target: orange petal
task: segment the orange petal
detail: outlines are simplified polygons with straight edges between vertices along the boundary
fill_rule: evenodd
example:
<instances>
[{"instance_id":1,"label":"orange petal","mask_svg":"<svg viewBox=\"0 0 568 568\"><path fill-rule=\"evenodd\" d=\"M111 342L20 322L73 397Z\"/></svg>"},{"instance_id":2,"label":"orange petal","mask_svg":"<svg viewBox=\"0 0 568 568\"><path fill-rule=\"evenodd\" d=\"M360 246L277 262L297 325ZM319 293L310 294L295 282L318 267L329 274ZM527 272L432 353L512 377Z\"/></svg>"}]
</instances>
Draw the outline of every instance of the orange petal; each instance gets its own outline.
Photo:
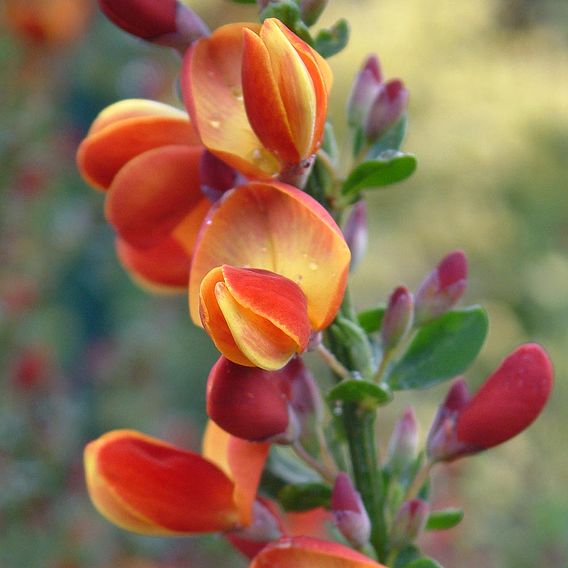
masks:
<instances>
[{"instance_id":1,"label":"orange petal","mask_svg":"<svg viewBox=\"0 0 568 568\"><path fill-rule=\"evenodd\" d=\"M252 508L256 497L261 475L267 458L270 445L266 443L254 443L231 436L210 420L206 428L203 440L203 456L219 467L234 483L234 500L240 512L240 523L245 526L252 521Z\"/></svg>"},{"instance_id":2,"label":"orange petal","mask_svg":"<svg viewBox=\"0 0 568 568\"><path fill-rule=\"evenodd\" d=\"M213 153L246 176L253 177L270 177L278 173L280 167L277 158L266 150L250 126L245 109L241 83L241 69L243 46L243 28L258 30L259 26L255 24L234 23L220 27L210 37L200 39L190 49L185 56L181 78L185 103L203 144Z\"/></svg>"},{"instance_id":3,"label":"orange petal","mask_svg":"<svg viewBox=\"0 0 568 568\"><path fill-rule=\"evenodd\" d=\"M282 183L275 182L267 183L256 182L241 186L230 192L212 209L197 240L192 266L189 295L191 314L194 322L199 325L199 293L201 281L214 268L224 264L240 267L249 267L269 270L290 279L301 288L307 299L308 315L313 329L318 330L327 326L335 315L344 293L350 256L350 252L340 231L330 215L312 198L300 190Z\"/></svg>"},{"instance_id":4,"label":"orange petal","mask_svg":"<svg viewBox=\"0 0 568 568\"><path fill-rule=\"evenodd\" d=\"M137 248L118 238L116 242L117 255L121 263L136 283L149 291L159 293L184 292L187 288L189 279L190 257L184 247L172 238L163 239L156 247L141 249Z\"/></svg>"},{"instance_id":5,"label":"orange petal","mask_svg":"<svg viewBox=\"0 0 568 568\"><path fill-rule=\"evenodd\" d=\"M238 511L233 501L233 483L218 467L200 456L134 431L117 430L108 433L87 445L85 449L85 468L88 491L95 506L103 516L119 526L138 533L156 535L197 533L231 529L238 525Z\"/></svg>"},{"instance_id":6,"label":"orange petal","mask_svg":"<svg viewBox=\"0 0 568 568\"><path fill-rule=\"evenodd\" d=\"M145 151L167 145L182 145L197 146L199 142L186 114L162 104L155 114L151 114L151 106L135 100L120 106L114 105L102 113L93 125L90 132L79 147L77 157L78 166L81 173L90 184L99 189L107 189L117 173L128 161Z\"/></svg>"},{"instance_id":7,"label":"orange petal","mask_svg":"<svg viewBox=\"0 0 568 568\"><path fill-rule=\"evenodd\" d=\"M179 146L164 146L147 151L131 159L116 175L107 193L105 208L107 220L115 227L122 239L137 247L148 247L155 246L173 230L204 198L201 192L199 177L199 162L202 149Z\"/></svg>"},{"instance_id":8,"label":"orange petal","mask_svg":"<svg viewBox=\"0 0 568 568\"><path fill-rule=\"evenodd\" d=\"M285 537L266 546L254 559L249 568L298 568L385 568L384 566L357 552L341 544L303 536L296 537Z\"/></svg>"}]
</instances>

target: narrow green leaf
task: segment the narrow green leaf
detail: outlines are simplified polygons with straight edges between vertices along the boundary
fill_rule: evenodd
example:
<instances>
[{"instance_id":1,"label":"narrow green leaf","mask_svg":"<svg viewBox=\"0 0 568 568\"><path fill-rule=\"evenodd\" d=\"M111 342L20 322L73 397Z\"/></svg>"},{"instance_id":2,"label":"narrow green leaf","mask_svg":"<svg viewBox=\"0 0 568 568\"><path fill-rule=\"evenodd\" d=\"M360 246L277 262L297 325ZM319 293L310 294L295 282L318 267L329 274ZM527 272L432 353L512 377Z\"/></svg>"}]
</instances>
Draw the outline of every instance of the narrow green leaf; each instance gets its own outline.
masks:
<instances>
[{"instance_id":1,"label":"narrow green leaf","mask_svg":"<svg viewBox=\"0 0 568 568\"><path fill-rule=\"evenodd\" d=\"M284 481L288 484L300 484L316 482L320 480L319 476L311 469L294 455L290 449L284 446L272 445L267 464L267 469L269 469L274 476Z\"/></svg>"},{"instance_id":2,"label":"narrow green leaf","mask_svg":"<svg viewBox=\"0 0 568 568\"><path fill-rule=\"evenodd\" d=\"M420 552L416 546L412 545L408 545L408 546L401 550L396 557L395 562L394 560L393 568L407 568L408 564L420 558Z\"/></svg>"},{"instance_id":3,"label":"narrow green leaf","mask_svg":"<svg viewBox=\"0 0 568 568\"><path fill-rule=\"evenodd\" d=\"M356 323L344 317L338 316L334 322L332 327L336 330L342 338L344 346L348 353L351 364L349 369L359 372L363 378L371 380L375 372L375 364L373 352L368 338L363 329Z\"/></svg>"},{"instance_id":4,"label":"narrow green leaf","mask_svg":"<svg viewBox=\"0 0 568 568\"><path fill-rule=\"evenodd\" d=\"M342 51L346 46L349 40L350 31L348 22L344 19L339 19L334 25L327 29L320 30L316 36L314 42L314 47L324 58L328 58Z\"/></svg>"},{"instance_id":5,"label":"narrow green leaf","mask_svg":"<svg viewBox=\"0 0 568 568\"><path fill-rule=\"evenodd\" d=\"M297 512L306 511L318 507L322 507L329 508L332 490L329 486L321 483L307 483L305 484L287 485L281 489L278 495L278 501L286 511L292 511Z\"/></svg>"},{"instance_id":6,"label":"narrow green leaf","mask_svg":"<svg viewBox=\"0 0 568 568\"><path fill-rule=\"evenodd\" d=\"M328 401L332 402L357 403L369 409L373 409L382 404L389 402L392 398L392 393L382 386L363 380L352 379L350 380L344 380L331 389L327 396Z\"/></svg>"},{"instance_id":7,"label":"narrow green leaf","mask_svg":"<svg viewBox=\"0 0 568 568\"><path fill-rule=\"evenodd\" d=\"M428 557L423 557L409 563L404 566L404 568L443 568L442 565L433 559Z\"/></svg>"},{"instance_id":8,"label":"narrow green leaf","mask_svg":"<svg viewBox=\"0 0 568 568\"><path fill-rule=\"evenodd\" d=\"M376 159L364 162L358 166L353 170L345 181L342 187L342 194L346 196L356 196L361 190L366 189L384 187L402 181L407 178L415 171L417 163L415 156L396 151L389 151L383 153Z\"/></svg>"},{"instance_id":9,"label":"narrow green leaf","mask_svg":"<svg viewBox=\"0 0 568 568\"><path fill-rule=\"evenodd\" d=\"M299 6L292 0L282 0L277 4L270 4L265 8L264 8L260 14L260 21L263 22L268 18L276 18L283 22L285 25L291 29L295 28L298 22L301 22L301 15Z\"/></svg>"},{"instance_id":10,"label":"narrow green leaf","mask_svg":"<svg viewBox=\"0 0 568 568\"><path fill-rule=\"evenodd\" d=\"M443 510L435 511L430 514L426 526L426 530L445 530L450 529L458 525L463 518L465 512L461 509L455 508L450 508Z\"/></svg>"},{"instance_id":11,"label":"narrow green leaf","mask_svg":"<svg viewBox=\"0 0 568 568\"><path fill-rule=\"evenodd\" d=\"M428 388L463 373L471 364L477 356L482 346L488 331L488 320L485 310L477 305L469 308L451 311L427 325L421 327L403 356L389 373L388 385L395 390Z\"/></svg>"},{"instance_id":12,"label":"narrow green leaf","mask_svg":"<svg viewBox=\"0 0 568 568\"><path fill-rule=\"evenodd\" d=\"M357 314L359 324L366 333L370 334L379 331L381 327L383 318L386 310L386 306L379 306L377 307L362 311Z\"/></svg>"}]
</instances>

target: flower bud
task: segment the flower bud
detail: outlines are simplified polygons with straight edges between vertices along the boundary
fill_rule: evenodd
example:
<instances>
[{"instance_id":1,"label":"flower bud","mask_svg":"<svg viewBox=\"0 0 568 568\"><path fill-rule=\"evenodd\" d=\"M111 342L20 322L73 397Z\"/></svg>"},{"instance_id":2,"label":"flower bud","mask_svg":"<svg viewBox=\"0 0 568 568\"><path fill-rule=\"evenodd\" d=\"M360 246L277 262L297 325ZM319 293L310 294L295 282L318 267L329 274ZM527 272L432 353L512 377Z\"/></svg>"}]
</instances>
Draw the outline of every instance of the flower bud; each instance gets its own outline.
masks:
<instances>
[{"instance_id":1,"label":"flower bud","mask_svg":"<svg viewBox=\"0 0 568 568\"><path fill-rule=\"evenodd\" d=\"M419 535L424 528L429 514L430 508L428 503L420 499L413 499L404 503L399 510L395 519L391 532L391 542L394 547L400 548L414 541Z\"/></svg>"},{"instance_id":2,"label":"flower bud","mask_svg":"<svg viewBox=\"0 0 568 568\"><path fill-rule=\"evenodd\" d=\"M368 241L368 232L367 209L365 201L359 201L352 208L343 230L343 234L351 252L351 257L350 270L353 272L366 252Z\"/></svg>"},{"instance_id":3,"label":"flower bud","mask_svg":"<svg viewBox=\"0 0 568 568\"><path fill-rule=\"evenodd\" d=\"M396 288L390 297L381 327L381 336L383 351L387 352L394 348L404 336L412 324L413 312L413 297L406 287L402 286Z\"/></svg>"},{"instance_id":4,"label":"flower bud","mask_svg":"<svg viewBox=\"0 0 568 568\"><path fill-rule=\"evenodd\" d=\"M423 280L415 295L415 325L422 325L442 315L452 308L464 293L467 286L467 258L462 251L458 250L450 253L442 259L435 269Z\"/></svg>"},{"instance_id":5,"label":"flower bud","mask_svg":"<svg viewBox=\"0 0 568 568\"><path fill-rule=\"evenodd\" d=\"M360 548L366 545L369 541L371 529L370 519L364 506L360 495L354 487L348 475L340 472L336 478L332 494L331 504L334 521L338 529L350 544L356 548Z\"/></svg>"},{"instance_id":6,"label":"flower bud","mask_svg":"<svg viewBox=\"0 0 568 568\"><path fill-rule=\"evenodd\" d=\"M417 455L419 436L418 424L416 418L413 408L409 407L404 412L402 416L395 425L388 447L388 463L390 471L396 474L404 471L408 466L412 464Z\"/></svg>"},{"instance_id":7,"label":"flower bud","mask_svg":"<svg viewBox=\"0 0 568 568\"><path fill-rule=\"evenodd\" d=\"M290 404L298 421L298 426L301 433L309 436L314 430L314 423L317 424L322 420L324 407L320 391L314 377L304 364L300 357L294 357L285 368L288 378L289 386L290 390L289 399Z\"/></svg>"},{"instance_id":8,"label":"flower bud","mask_svg":"<svg viewBox=\"0 0 568 568\"><path fill-rule=\"evenodd\" d=\"M381 89L382 79L382 75L379 61L376 55L371 55L367 59L363 67L356 76L349 98L347 105L347 110L348 122L351 127L362 127L368 114L372 104Z\"/></svg>"},{"instance_id":9,"label":"flower bud","mask_svg":"<svg viewBox=\"0 0 568 568\"><path fill-rule=\"evenodd\" d=\"M301 0L300 5L301 18L306 25L310 26L316 23L322 13L327 5L329 0Z\"/></svg>"},{"instance_id":10,"label":"flower bud","mask_svg":"<svg viewBox=\"0 0 568 568\"><path fill-rule=\"evenodd\" d=\"M236 171L216 156L208 151L204 151L201 156L199 170L199 177L203 194L212 202L217 201L225 192L236 185L237 175Z\"/></svg>"},{"instance_id":11,"label":"flower bud","mask_svg":"<svg viewBox=\"0 0 568 568\"><path fill-rule=\"evenodd\" d=\"M402 81L394 79L383 84L372 102L365 124L365 134L369 142L373 143L380 139L386 132L400 120L407 109L409 94Z\"/></svg>"},{"instance_id":12,"label":"flower bud","mask_svg":"<svg viewBox=\"0 0 568 568\"><path fill-rule=\"evenodd\" d=\"M469 398L463 381L455 382L435 419L428 438L427 450L431 459L437 461L451 461L460 457L477 453L500 444L514 437L528 427L541 413L549 397L553 383L553 371L551 363L545 351L538 344L527 344L520 347L507 357L473 397Z\"/></svg>"},{"instance_id":13,"label":"flower bud","mask_svg":"<svg viewBox=\"0 0 568 568\"><path fill-rule=\"evenodd\" d=\"M191 10L176 0L98 0L101 11L117 26L128 33L150 42L157 44L175 48L183 51L194 41L209 34L209 30L203 21Z\"/></svg>"}]
</instances>

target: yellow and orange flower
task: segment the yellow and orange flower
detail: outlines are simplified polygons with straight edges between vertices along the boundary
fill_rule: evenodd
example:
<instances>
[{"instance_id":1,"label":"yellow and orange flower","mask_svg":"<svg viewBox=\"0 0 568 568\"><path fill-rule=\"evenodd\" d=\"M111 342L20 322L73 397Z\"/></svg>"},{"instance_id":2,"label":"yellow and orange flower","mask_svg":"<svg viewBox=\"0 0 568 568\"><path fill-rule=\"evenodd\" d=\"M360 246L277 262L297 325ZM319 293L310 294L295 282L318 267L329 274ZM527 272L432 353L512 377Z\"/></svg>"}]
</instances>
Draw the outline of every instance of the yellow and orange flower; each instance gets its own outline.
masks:
<instances>
[{"instance_id":1,"label":"yellow and orange flower","mask_svg":"<svg viewBox=\"0 0 568 568\"><path fill-rule=\"evenodd\" d=\"M113 104L100 113L79 148L77 158L81 174L93 186L106 192L105 214L117 232L117 253L122 263L136 281L151 289L185 290L187 286L191 254L197 233L211 203L201 193L199 171L200 161L204 151L186 113L168 105L146 100L131 99Z\"/></svg>"},{"instance_id":2,"label":"yellow and orange flower","mask_svg":"<svg viewBox=\"0 0 568 568\"><path fill-rule=\"evenodd\" d=\"M261 473L268 453L268 444L255 444L230 436L213 423L209 423L204 439L202 455L195 454L132 430L118 430L107 433L85 447L85 467L87 486L92 501L101 514L114 524L133 532L150 535L178 535L230 530L247 526L252 522L253 506Z\"/></svg>"},{"instance_id":3,"label":"yellow and orange flower","mask_svg":"<svg viewBox=\"0 0 568 568\"><path fill-rule=\"evenodd\" d=\"M321 143L327 110L327 100L332 81L331 70L323 58L277 19L269 18L261 25L236 23L222 26L209 37L198 40L187 53L182 74L182 84L186 106L205 147L246 176L264 179L272 177L312 156Z\"/></svg>"},{"instance_id":4,"label":"yellow and orange flower","mask_svg":"<svg viewBox=\"0 0 568 568\"><path fill-rule=\"evenodd\" d=\"M323 329L329 325L335 316L344 295L350 258L350 253L340 230L326 210L312 198L296 188L279 182L251 182L227 193L210 211L196 242L191 270L189 292L190 312L194 322L205 327L220 351L230 360L241 365L255 366L268 370L281 369L294 354L305 350L311 332Z\"/></svg>"}]
</instances>

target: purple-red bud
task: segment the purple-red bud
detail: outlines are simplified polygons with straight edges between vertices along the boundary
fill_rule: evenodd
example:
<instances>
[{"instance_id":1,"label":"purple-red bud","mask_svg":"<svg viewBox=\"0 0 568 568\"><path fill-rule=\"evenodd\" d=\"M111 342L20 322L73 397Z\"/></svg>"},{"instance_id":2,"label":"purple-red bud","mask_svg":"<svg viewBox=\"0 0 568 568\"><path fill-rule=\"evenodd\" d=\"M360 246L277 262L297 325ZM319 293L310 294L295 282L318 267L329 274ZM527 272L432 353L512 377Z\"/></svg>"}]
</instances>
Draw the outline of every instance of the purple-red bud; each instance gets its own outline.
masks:
<instances>
[{"instance_id":1,"label":"purple-red bud","mask_svg":"<svg viewBox=\"0 0 568 568\"><path fill-rule=\"evenodd\" d=\"M422 282L415 295L415 325L422 325L442 315L454 306L464 293L467 287L467 259L463 251L458 250L450 253L443 258L437 266Z\"/></svg>"},{"instance_id":2,"label":"purple-red bud","mask_svg":"<svg viewBox=\"0 0 568 568\"><path fill-rule=\"evenodd\" d=\"M373 102L380 91L383 79L379 61L376 55L370 55L362 68L358 73L354 81L347 105L347 115L349 125L353 127L363 127L364 124Z\"/></svg>"},{"instance_id":3,"label":"purple-red bud","mask_svg":"<svg viewBox=\"0 0 568 568\"><path fill-rule=\"evenodd\" d=\"M364 256L367 248L368 240L368 230L367 209L365 201L359 201L353 206L343 229L343 234L351 252L350 270L353 271Z\"/></svg>"},{"instance_id":4,"label":"purple-red bud","mask_svg":"<svg viewBox=\"0 0 568 568\"><path fill-rule=\"evenodd\" d=\"M505 442L525 430L541 413L549 397L553 384L553 372L552 365L545 351L538 344L527 344L520 347L507 357L473 397L469 398L465 384L462 380L455 382L438 412L428 437L427 450L431 459L435 461L451 461L463 456L474 454Z\"/></svg>"},{"instance_id":5,"label":"purple-red bud","mask_svg":"<svg viewBox=\"0 0 568 568\"><path fill-rule=\"evenodd\" d=\"M419 439L419 428L413 408L409 407L404 412L402 416L396 423L389 442L388 451L388 462L390 471L396 474L402 472L413 463L417 456Z\"/></svg>"},{"instance_id":6,"label":"purple-red bud","mask_svg":"<svg viewBox=\"0 0 568 568\"><path fill-rule=\"evenodd\" d=\"M135 36L150 42L182 50L188 47L193 41L209 34L209 30L202 20L191 10L176 0L98 0L101 11L117 26L123 30Z\"/></svg>"},{"instance_id":7,"label":"purple-red bud","mask_svg":"<svg viewBox=\"0 0 568 568\"><path fill-rule=\"evenodd\" d=\"M413 499L402 504L395 518L391 532L391 543L395 548L400 548L412 542L417 538L424 528L428 518L430 510L429 503L420 499Z\"/></svg>"},{"instance_id":8,"label":"purple-red bud","mask_svg":"<svg viewBox=\"0 0 568 568\"><path fill-rule=\"evenodd\" d=\"M365 134L369 143L373 143L380 139L385 133L399 121L407 110L409 93L401 80L394 79L382 84L381 88L375 96L369 110L365 124Z\"/></svg>"},{"instance_id":9,"label":"purple-red bud","mask_svg":"<svg viewBox=\"0 0 568 568\"><path fill-rule=\"evenodd\" d=\"M320 391L313 375L305 365L300 357L294 357L285 368L289 381L290 394L289 395L289 402L297 418L300 422L300 426L302 430L313 420L319 421L323 418L324 406Z\"/></svg>"},{"instance_id":10,"label":"purple-red bud","mask_svg":"<svg viewBox=\"0 0 568 568\"><path fill-rule=\"evenodd\" d=\"M383 351L387 352L394 348L404 336L412 325L413 315L413 296L405 286L399 286L393 292L390 297L383 320L381 328L381 336Z\"/></svg>"},{"instance_id":11,"label":"purple-red bud","mask_svg":"<svg viewBox=\"0 0 568 568\"><path fill-rule=\"evenodd\" d=\"M300 9L301 17L303 21L306 25L310 26L316 23L322 13L327 5L329 0L300 0Z\"/></svg>"},{"instance_id":12,"label":"purple-red bud","mask_svg":"<svg viewBox=\"0 0 568 568\"><path fill-rule=\"evenodd\" d=\"M234 187L237 183L237 172L232 168L206 149L201 156L199 167L199 177L201 184L201 189L204 194L211 202L215 202L228 190Z\"/></svg>"},{"instance_id":13,"label":"purple-red bud","mask_svg":"<svg viewBox=\"0 0 568 568\"><path fill-rule=\"evenodd\" d=\"M332 493L331 506L334 522L340 532L352 546L359 548L365 546L368 542L370 537L371 527L370 520L364 506L360 495L353 485L348 475L344 473L339 473L336 478Z\"/></svg>"}]
</instances>

